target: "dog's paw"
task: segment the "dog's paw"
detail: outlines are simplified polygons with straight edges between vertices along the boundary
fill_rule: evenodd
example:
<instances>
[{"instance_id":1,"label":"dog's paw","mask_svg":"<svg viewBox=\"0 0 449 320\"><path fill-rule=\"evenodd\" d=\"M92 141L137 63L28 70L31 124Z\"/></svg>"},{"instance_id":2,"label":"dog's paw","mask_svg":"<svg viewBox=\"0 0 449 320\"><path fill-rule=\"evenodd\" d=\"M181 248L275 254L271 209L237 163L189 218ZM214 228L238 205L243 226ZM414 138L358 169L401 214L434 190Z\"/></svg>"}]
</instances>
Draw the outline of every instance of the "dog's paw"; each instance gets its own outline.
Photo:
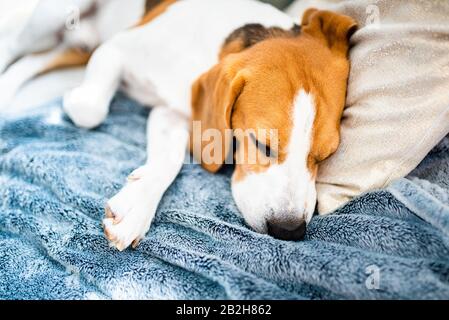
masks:
<instances>
[{"instance_id":1,"label":"dog's paw","mask_svg":"<svg viewBox=\"0 0 449 320\"><path fill-rule=\"evenodd\" d=\"M144 237L149 229L157 208L158 203L158 199L152 199L151 189L149 190L147 182L143 180L138 180L127 184L120 192L108 201L105 209L106 217L103 221L104 229L105 234L111 245L122 251L131 245L135 248Z\"/></svg>"},{"instance_id":2,"label":"dog's paw","mask_svg":"<svg viewBox=\"0 0 449 320\"><path fill-rule=\"evenodd\" d=\"M64 97L63 108L72 121L78 126L83 128L90 129L97 127L106 119L109 107L107 102L95 88L83 87L78 87L67 93Z\"/></svg>"}]
</instances>

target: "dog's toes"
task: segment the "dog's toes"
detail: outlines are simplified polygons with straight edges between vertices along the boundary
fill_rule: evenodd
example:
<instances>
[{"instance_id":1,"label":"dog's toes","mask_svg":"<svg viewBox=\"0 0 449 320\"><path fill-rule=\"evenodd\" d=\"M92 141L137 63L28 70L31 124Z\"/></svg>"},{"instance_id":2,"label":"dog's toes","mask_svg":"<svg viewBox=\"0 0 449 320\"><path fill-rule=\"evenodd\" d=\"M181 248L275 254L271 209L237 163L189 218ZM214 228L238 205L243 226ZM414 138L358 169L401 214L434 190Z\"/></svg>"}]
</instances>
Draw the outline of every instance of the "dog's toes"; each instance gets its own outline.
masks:
<instances>
[{"instance_id":1,"label":"dog's toes","mask_svg":"<svg viewBox=\"0 0 449 320\"><path fill-rule=\"evenodd\" d=\"M103 220L103 228L105 236L109 241L113 242L117 240L117 237L111 232L110 228L113 223L111 218L108 218Z\"/></svg>"},{"instance_id":2,"label":"dog's toes","mask_svg":"<svg viewBox=\"0 0 449 320\"><path fill-rule=\"evenodd\" d=\"M125 249L129 246L122 241L117 242L115 243L115 247L121 252L125 250Z\"/></svg>"},{"instance_id":3,"label":"dog's toes","mask_svg":"<svg viewBox=\"0 0 449 320\"><path fill-rule=\"evenodd\" d=\"M140 243L142 239L141 237L137 238L132 242L132 248L135 249L137 248Z\"/></svg>"},{"instance_id":4,"label":"dog's toes","mask_svg":"<svg viewBox=\"0 0 449 320\"><path fill-rule=\"evenodd\" d=\"M104 232L105 236L109 242L109 245L116 248L120 251L122 251L130 245L126 243L124 238L120 237L120 234L118 234L117 229L114 224L112 218L106 218L108 219L104 219L103 224Z\"/></svg>"},{"instance_id":5,"label":"dog's toes","mask_svg":"<svg viewBox=\"0 0 449 320\"><path fill-rule=\"evenodd\" d=\"M123 217L123 216L118 214L112 210L110 206L107 204L106 203L105 210L105 216L113 220L113 225L118 224L122 221Z\"/></svg>"},{"instance_id":6,"label":"dog's toes","mask_svg":"<svg viewBox=\"0 0 449 320\"><path fill-rule=\"evenodd\" d=\"M157 208L158 202L158 198L151 199L151 189L148 188L148 182L141 178L140 180L127 184L122 190L109 200L105 206L105 213L106 217L103 221L105 234L111 245L121 251L132 245L135 248L148 231Z\"/></svg>"},{"instance_id":7,"label":"dog's toes","mask_svg":"<svg viewBox=\"0 0 449 320\"><path fill-rule=\"evenodd\" d=\"M136 181L147 175L149 169L148 166L141 166L133 171L127 178L128 182L131 182Z\"/></svg>"}]
</instances>

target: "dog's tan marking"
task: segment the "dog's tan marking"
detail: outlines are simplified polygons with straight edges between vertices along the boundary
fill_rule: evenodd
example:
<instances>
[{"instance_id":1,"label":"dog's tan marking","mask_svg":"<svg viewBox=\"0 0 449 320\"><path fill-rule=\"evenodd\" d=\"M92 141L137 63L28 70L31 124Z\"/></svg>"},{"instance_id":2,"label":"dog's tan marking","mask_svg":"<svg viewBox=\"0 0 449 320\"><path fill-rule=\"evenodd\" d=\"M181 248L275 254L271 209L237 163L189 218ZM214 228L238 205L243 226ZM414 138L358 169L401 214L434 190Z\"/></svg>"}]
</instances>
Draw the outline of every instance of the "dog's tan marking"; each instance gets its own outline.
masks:
<instances>
[{"instance_id":1,"label":"dog's tan marking","mask_svg":"<svg viewBox=\"0 0 449 320\"><path fill-rule=\"evenodd\" d=\"M220 130L225 139L225 129L249 129L262 128L278 130L278 162L282 163L286 159L288 145L293 124L291 117L295 97L301 88L312 95L315 99L316 114L313 127L312 147L308 156L308 168L313 176L317 171L317 164L335 152L339 144L339 125L345 102L347 81L349 74L349 62L347 57L349 46L349 37L356 28L355 20L332 12L310 9L305 13L301 26L301 32L294 33L276 28L269 30L260 26L250 29L241 28L233 33L225 43L220 54L220 62L198 79L192 86L192 120L202 122L202 131L212 128ZM269 165L252 164L250 165L237 165L235 171L235 180L241 179L249 172L257 173L267 169ZM207 171L216 172L223 164L207 164L201 163ZM227 138L222 142L223 163L230 146L226 144ZM250 143L248 139L236 137L242 145L246 146ZM200 152L209 144L206 140L202 144ZM194 154L196 159L201 160L201 154Z\"/></svg>"}]
</instances>

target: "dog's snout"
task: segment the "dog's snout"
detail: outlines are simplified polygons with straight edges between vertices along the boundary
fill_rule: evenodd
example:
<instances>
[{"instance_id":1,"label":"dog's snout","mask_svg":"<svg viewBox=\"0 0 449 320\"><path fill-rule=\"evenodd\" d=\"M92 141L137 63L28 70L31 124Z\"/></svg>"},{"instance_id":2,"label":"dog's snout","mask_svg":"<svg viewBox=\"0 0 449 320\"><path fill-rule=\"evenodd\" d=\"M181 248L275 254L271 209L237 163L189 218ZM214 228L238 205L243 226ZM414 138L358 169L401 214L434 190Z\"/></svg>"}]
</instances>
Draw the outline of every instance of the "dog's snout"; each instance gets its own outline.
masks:
<instances>
[{"instance_id":1,"label":"dog's snout","mask_svg":"<svg viewBox=\"0 0 449 320\"><path fill-rule=\"evenodd\" d=\"M299 240L303 240L306 232L306 221L302 219L295 221L284 221L276 219L272 219L267 221L267 228L268 234L272 236L277 239L290 241Z\"/></svg>"}]
</instances>

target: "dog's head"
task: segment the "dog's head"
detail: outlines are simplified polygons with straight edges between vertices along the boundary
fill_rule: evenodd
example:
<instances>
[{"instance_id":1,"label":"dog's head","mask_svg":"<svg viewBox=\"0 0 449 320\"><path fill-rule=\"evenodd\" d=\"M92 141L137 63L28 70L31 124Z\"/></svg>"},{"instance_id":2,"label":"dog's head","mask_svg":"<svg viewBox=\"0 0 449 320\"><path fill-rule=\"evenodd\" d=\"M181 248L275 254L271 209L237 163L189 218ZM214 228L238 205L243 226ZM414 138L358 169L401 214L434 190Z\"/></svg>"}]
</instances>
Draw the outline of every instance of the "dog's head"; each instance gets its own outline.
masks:
<instances>
[{"instance_id":1,"label":"dog's head","mask_svg":"<svg viewBox=\"0 0 449 320\"><path fill-rule=\"evenodd\" d=\"M231 35L223 48L219 63L197 80L192 88L192 111L193 125L191 137L191 151L207 171L215 172L222 166L233 148L232 137L237 141L234 157L236 165L232 180L232 190L234 198L247 223L258 232L269 233L276 237L284 239L299 239L304 235L305 227L313 215L316 203L315 181L319 164L335 152L339 144L339 125L344 106L349 69L348 54L348 38L357 25L351 18L327 11L309 10L304 14L301 29L286 31L274 28L268 29L256 25L248 26Z\"/></svg>"}]
</instances>

